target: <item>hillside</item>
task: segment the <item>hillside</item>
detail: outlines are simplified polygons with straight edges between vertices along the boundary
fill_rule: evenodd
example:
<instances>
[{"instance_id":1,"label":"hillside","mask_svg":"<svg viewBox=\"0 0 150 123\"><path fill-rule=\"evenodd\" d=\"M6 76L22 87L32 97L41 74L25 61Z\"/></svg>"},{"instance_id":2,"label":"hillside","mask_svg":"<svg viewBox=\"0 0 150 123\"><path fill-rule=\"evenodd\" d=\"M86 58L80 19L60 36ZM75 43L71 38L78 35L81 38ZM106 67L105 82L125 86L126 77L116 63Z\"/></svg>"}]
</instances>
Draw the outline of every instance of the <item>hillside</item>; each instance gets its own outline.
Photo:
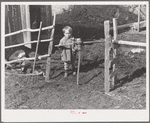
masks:
<instances>
[{"instance_id":1,"label":"hillside","mask_svg":"<svg viewBox=\"0 0 150 123\"><path fill-rule=\"evenodd\" d=\"M83 39L96 39L103 38L104 26L103 28L104 21L109 20L110 20L111 25L112 27L112 19L114 18L118 18L118 25L121 25L134 22L137 22L138 18L137 13L138 15L138 6L134 5L130 6L124 5L126 6L120 5L73 5L66 9L64 7L62 13L58 14L57 13L56 22L56 29L55 34L58 35L62 35L62 31L61 30L64 26L69 25L74 29L73 35L76 37L80 37ZM141 21L145 19L146 8L143 4L141 7Z\"/></svg>"}]
</instances>

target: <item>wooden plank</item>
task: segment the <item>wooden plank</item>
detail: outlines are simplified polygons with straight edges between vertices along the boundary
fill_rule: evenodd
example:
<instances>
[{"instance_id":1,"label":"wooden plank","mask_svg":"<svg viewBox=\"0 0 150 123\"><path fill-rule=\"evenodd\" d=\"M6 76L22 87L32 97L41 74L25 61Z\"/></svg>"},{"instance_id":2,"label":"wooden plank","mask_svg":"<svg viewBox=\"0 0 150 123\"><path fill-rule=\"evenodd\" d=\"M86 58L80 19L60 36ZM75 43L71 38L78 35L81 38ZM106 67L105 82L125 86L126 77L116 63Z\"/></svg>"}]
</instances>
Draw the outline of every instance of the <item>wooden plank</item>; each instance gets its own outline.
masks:
<instances>
[{"instance_id":1,"label":"wooden plank","mask_svg":"<svg viewBox=\"0 0 150 123\"><path fill-rule=\"evenodd\" d=\"M132 27L133 25L139 23L137 22L133 22L135 23L131 23L122 25L117 26L117 29L127 28L128 27ZM147 22L145 21L141 21L140 24L145 23ZM111 27L110 30L113 30L113 27Z\"/></svg>"},{"instance_id":2,"label":"wooden plank","mask_svg":"<svg viewBox=\"0 0 150 123\"><path fill-rule=\"evenodd\" d=\"M140 29L140 6L139 4L138 11L138 31L137 29L138 33Z\"/></svg>"},{"instance_id":3,"label":"wooden plank","mask_svg":"<svg viewBox=\"0 0 150 123\"><path fill-rule=\"evenodd\" d=\"M48 55L49 53L50 57L47 58L46 71L45 81L48 82L49 82L49 78L51 63L51 56L52 52L53 48L53 42L52 40L49 44L48 51ZM51 32L51 37L50 37L53 41L54 35L54 33L55 29L53 28ZM53 25L54 26L55 26L56 16L54 12Z\"/></svg>"},{"instance_id":4,"label":"wooden plank","mask_svg":"<svg viewBox=\"0 0 150 123\"><path fill-rule=\"evenodd\" d=\"M38 34L38 38L36 47L35 58L33 66L33 74L35 71L34 72L35 68L35 67L37 56L37 54L39 46L40 38L42 25L42 21L40 24L40 29Z\"/></svg>"},{"instance_id":5,"label":"wooden plank","mask_svg":"<svg viewBox=\"0 0 150 123\"><path fill-rule=\"evenodd\" d=\"M32 58L27 58L19 59L10 61L6 61L5 59L5 64L9 64L22 61L29 60L35 60L35 57L30 57ZM45 54L47 55L42 55L38 56L38 59L40 59L44 58L49 57L49 54ZM52 61L56 61L58 60L54 60Z\"/></svg>"},{"instance_id":6,"label":"wooden plank","mask_svg":"<svg viewBox=\"0 0 150 123\"><path fill-rule=\"evenodd\" d=\"M86 41L88 42L83 42L83 44L87 44L96 43L105 43L105 41Z\"/></svg>"},{"instance_id":7,"label":"wooden plank","mask_svg":"<svg viewBox=\"0 0 150 123\"><path fill-rule=\"evenodd\" d=\"M38 29L25 29L17 31L7 34L5 34L5 37L11 36L24 32L38 32L40 30ZM49 29L53 29L55 27L53 26L54 25L42 28L42 31L45 30Z\"/></svg>"},{"instance_id":8,"label":"wooden plank","mask_svg":"<svg viewBox=\"0 0 150 123\"><path fill-rule=\"evenodd\" d=\"M117 62L114 60L119 60L117 59L118 53L118 47L116 45L118 44L113 43L113 48L114 46L113 51L114 49L113 54L113 59L115 59L111 62L114 63L113 66L113 73L117 67ZM118 33L117 24L117 19L115 18L113 18L113 30L114 40L117 40ZM112 79L112 88L114 88L116 80L117 80L117 73Z\"/></svg>"},{"instance_id":9,"label":"wooden plank","mask_svg":"<svg viewBox=\"0 0 150 123\"><path fill-rule=\"evenodd\" d=\"M36 43L39 41L30 41L32 42L28 42L15 45L7 46L6 45L5 49L17 47L29 44ZM41 40L41 42L45 42L52 41L52 39L43 39L45 40Z\"/></svg>"},{"instance_id":10,"label":"wooden plank","mask_svg":"<svg viewBox=\"0 0 150 123\"><path fill-rule=\"evenodd\" d=\"M104 24L105 39L105 71L104 75L105 73L104 85L105 89L105 93L108 93L110 90L110 86L109 71L109 61L110 63L109 57L110 53L109 55L109 44L111 41L111 37L109 33L110 29L110 25L109 21L105 21Z\"/></svg>"},{"instance_id":11,"label":"wooden plank","mask_svg":"<svg viewBox=\"0 0 150 123\"><path fill-rule=\"evenodd\" d=\"M114 40L114 42L122 45L126 45L135 46L146 47L146 43L136 42L127 41L119 40Z\"/></svg>"}]
</instances>

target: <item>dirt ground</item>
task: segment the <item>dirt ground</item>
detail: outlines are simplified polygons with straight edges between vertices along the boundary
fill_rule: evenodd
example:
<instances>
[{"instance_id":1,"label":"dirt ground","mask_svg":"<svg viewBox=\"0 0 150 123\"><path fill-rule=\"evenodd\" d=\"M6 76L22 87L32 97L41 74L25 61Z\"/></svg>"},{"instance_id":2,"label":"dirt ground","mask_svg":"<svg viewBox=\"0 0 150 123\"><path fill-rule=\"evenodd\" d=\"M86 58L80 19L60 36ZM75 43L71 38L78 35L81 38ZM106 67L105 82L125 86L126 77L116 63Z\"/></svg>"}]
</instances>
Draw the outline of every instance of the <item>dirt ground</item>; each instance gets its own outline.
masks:
<instances>
[{"instance_id":1,"label":"dirt ground","mask_svg":"<svg viewBox=\"0 0 150 123\"><path fill-rule=\"evenodd\" d=\"M27 83L23 86L20 84L23 81L28 81L32 78L26 78L26 80L20 80L20 83L17 83L18 81L15 75L5 74L5 108L8 109L146 109L146 52L136 53L132 53L130 50L137 47L121 46L120 53L120 60L118 65L119 69L118 76L118 80L114 89L108 94L104 94L104 44L94 44L92 45L88 45L83 47L81 58L81 65L79 85L77 85L76 80L76 76L73 76L70 69L68 78L64 79L63 76L64 75L63 64L61 61L57 62L60 58L60 51L56 50L54 54L52 55L52 59L57 59L56 62L52 62L51 69L50 80L49 84L44 81L44 77L40 76L38 82L35 77L27 85ZM140 33L134 33L129 31L121 34L119 34L119 39L125 40L142 42L146 42L145 30ZM38 64L44 72L46 68L46 60L41 60ZM33 83L36 82L36 84Z\"/></svg>"}]
</instances>

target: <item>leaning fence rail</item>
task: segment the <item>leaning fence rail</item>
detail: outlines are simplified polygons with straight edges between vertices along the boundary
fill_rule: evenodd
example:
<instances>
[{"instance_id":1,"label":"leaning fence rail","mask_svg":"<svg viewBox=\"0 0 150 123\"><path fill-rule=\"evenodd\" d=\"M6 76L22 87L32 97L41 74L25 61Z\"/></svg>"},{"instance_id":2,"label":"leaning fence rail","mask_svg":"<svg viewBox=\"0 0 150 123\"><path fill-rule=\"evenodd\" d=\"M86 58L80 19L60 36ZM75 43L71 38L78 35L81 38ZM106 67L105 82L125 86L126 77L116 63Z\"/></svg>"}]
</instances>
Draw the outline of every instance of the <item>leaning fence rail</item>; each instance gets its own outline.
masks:
<instances>
[{"instance_id":1,"label":"leaning fence rail","mask_svg":"<svg viewBox=\"0 0 150 123\"><path fill-rule=\"evenodd\" d=\"M135 23L131 23L122 25L117 26L117 29L125 28L129 27L133 27L134 24L138 24L138 22L133 22ZM146 21L141 21L140 24L142 24L146 23ZM110 30L113 30L113 27L111 27Z\"/></svg>"},{"instance_id":2,"label":"leaning fence rail","mask_svg":"<svg viewBox=\"0 0 150 123\"><path fill-rule=\"evenodd\" d=\"M115 40L112 42L120 44L125 45L135 46L146 47L146 43L136 42L127 41L121 40Z\"/></svg>"},{"instance_id":3,"label":"leaning fence rail","mask_svg":"<svg viewBox=\"0 0 150 123\"><path fill-rule=\"evenodd\" d=\"M5 49L12 48L25 45L28 44L37 43L37 40L33 41L24 43L16 44L17 45L6 46ZM44 42L52 41L52 39L47 39L43 40L41 40L39 41L43 43Z\"/></svg>"}]
</instances>

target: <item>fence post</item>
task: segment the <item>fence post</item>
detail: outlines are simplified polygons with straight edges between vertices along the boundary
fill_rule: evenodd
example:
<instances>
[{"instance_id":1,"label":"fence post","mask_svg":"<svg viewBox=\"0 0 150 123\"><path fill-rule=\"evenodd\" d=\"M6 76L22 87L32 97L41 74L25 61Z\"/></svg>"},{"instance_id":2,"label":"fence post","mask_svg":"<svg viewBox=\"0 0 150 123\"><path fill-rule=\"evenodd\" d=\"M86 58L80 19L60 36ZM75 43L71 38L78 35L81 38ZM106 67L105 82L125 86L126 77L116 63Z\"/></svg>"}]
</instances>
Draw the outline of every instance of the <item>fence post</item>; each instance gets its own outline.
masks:
<instances>
[{"instance_id":1,"label":"fence post","mask_svg":"<svg viewBox=\"0 0 150 123\"><path fill-rule=\"evenodd\" d=\"M51 56L53 48L53 42L54 32L55 30L54 29L56 28L54 27L51 32L50 40L51 39L53 40L49 42L48 53L49 56L47 58L46 70L46 74L45 81L48 82L49 82L50 66L51 66ZM53 25L54 26L55 26L55 22L56 16L54 12Z\"/></svg>"},{"instance_id":2,"label":"fence post","mask_svg":"<svg viewBox=\"0 0 150 123\"><path fill-rule=\"evenodd\" d=\"M115 18L113 18L113 32L114 40L117 40L118 31L117 26L117 19ZM117 44L113 43L113 51L114 49L113 54L113 59L115 59L118 55L118 48ZM116 80L117 80L117 72L112 79L112 88L114 88ZM117 63L116 62L113 66L113 73L115 71L117 67Z\"/></svg>"},{"instance_id":3,"label":"fence post","mask_svg":"<svg viewBox=\"0 0 150 123\"><path fill-rule=\"evenodd\" d=\"M138 33L140 30L140 6L139 4L138 11Z\"/></svg>"},{"instance_id":4,"label":"fence post","mask_svg":"<svg viewBox=\"0 0 150 123\"><path fill-rule=\"evenodd\" d=\"M109 19L108 21L107 21L105 21L104 24L105 40L105 71L104 76L105 74L104 83L105 93L108 93L110 90L110 82L109 73L109 69L110 57L109 59L110 55L109 49L110 49L109 45L111 41L111 37L109 33L110 29Z\"/></svg>"}]
</instances>

